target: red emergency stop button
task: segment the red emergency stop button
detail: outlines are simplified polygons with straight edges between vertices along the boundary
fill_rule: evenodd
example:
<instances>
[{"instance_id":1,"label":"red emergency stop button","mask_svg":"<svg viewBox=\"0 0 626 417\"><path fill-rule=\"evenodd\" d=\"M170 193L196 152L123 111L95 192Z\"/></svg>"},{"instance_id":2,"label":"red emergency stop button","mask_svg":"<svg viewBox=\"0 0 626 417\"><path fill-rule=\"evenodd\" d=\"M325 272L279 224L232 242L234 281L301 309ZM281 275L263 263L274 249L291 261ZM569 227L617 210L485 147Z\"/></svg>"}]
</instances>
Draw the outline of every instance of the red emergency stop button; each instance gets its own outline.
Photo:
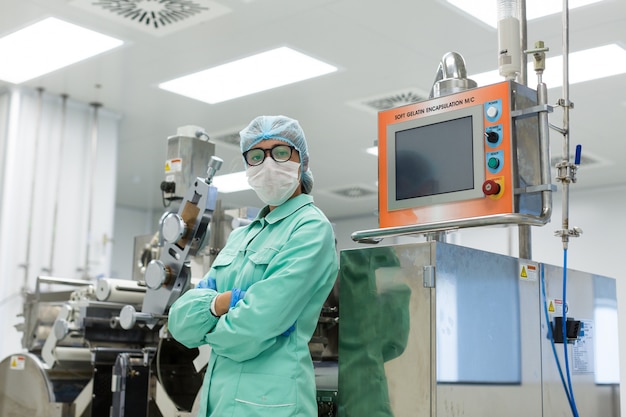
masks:
<instances>
[{"instance_id":1,"label":"red emergency stop button","mask_svg":"<svg viewBox=\"0 0 626 417\"><path fill-rule=\"evenodd\" d=\"M482 187L483 193L486 195L496 195L500 192L501 188L500 184L493 180L489 180L485 181Z\"/></svg>"}]
</instances>

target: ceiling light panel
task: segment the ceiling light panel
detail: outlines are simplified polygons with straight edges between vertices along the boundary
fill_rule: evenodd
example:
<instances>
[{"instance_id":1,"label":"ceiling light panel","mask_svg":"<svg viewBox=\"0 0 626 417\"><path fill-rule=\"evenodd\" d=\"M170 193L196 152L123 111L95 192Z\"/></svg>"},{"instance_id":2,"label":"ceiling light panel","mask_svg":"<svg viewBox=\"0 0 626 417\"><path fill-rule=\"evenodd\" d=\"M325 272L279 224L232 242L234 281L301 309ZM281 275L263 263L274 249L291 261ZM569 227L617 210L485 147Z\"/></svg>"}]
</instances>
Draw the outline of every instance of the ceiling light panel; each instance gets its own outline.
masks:
<instances>
[{"instance_id":1,"label":"ceiling light panel","mask_svg":"<svg viewBox=\"0 0 626 417\"><path fill-rule=\"evenodd\" d=\"M568 69L569 83L573 84L626 73L626 50L615 43L603 46L580 51L569 54ZM546 59L546 68L542 77L548 88L554 88L562 86L563 76L563 66L562 55ZM488 85L503 81L497 70L487 72L468 76L480 86ZM529 85L533 85L536 78L532 62L529 62L527 70ZM598 62L610 62L610 65L598 65Z\"/></svg>"},{"instance_id":2,"label":"ceiling light panel","mask_svg":"<svg viewBox=\"0 0 626 417\"><path fill-rule=\"evenodd\" d=\"M464 0L445 0L450 4L463 12L472 16L494 28L497 28L497 3L492 0L474 0L470 1ZM526 18L528 21L553 14L561 13L563 4L562 0L527 0L526 5ZM570 10L602 1L603 0L570 0L568 4Z\"/></svg>"},{"instance_id":3,"label":"ceiling light panel","mask_svg":"<svg viewBox=\"0 0 626 417\"><path fill-rule=\"evenodd\" d=\"M246 171L241 171L228 174L220 175L214 177L212 183L216 187L220 193L230 193L242 191L252 189L247 180Z\"/></svg>"},{"instance_id":4,"label":"ceiling light panel","mask_svg":"<svg viewBox=\"0 0 626 417\"><path fill-rule=\"evenodd\" d=\"M122 45L122 41L76 25L51 17L12 33L0 39L0 55L3 61L0 67L0 79L16 84L24 82L94 56Z\"/></svg>"},{"instance_id":5,"label":"ceiling light panel","mask_svg":"<svg viewBox=\"0 0 626 417\"><path fill-rule=\"evenodd\" d=\"M207 103L213 104L275 88L334 72L338 68L286 47L279 48L198 72L179 78L159 84L159 88Z\"/></svg>"}]
</instances>

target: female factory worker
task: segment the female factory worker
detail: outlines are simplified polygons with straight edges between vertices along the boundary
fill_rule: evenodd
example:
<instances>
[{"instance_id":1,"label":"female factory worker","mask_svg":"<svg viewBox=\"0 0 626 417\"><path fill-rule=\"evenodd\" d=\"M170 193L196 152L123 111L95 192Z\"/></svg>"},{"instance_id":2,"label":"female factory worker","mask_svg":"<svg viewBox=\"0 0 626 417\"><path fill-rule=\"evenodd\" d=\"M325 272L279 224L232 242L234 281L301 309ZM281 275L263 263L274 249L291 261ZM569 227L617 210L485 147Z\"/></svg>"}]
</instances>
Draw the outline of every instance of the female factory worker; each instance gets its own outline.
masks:
<instances>
[{"instance_id":1,"label":"female factory worker","mask_svg":"<svg viewBox=\"0 0 626 417\"><path fill-rule=\"evenodd\" d=\"M298 122L284 116L260 116L239 133L248 181L259 197L267 204L251 224L234 230L199 287L186 292L172 306L169 313L169 330L175 339L190 348L209 343L212 351L203 384L199 416L238 417L270 416L274 417L289 416L314 417L318 415L314 371L308 343L317 324L321 308L336 279L338 265L332 228L324 214L314 204L310 193L313 182L305 136Z\"/></svg>"}]
</instances>

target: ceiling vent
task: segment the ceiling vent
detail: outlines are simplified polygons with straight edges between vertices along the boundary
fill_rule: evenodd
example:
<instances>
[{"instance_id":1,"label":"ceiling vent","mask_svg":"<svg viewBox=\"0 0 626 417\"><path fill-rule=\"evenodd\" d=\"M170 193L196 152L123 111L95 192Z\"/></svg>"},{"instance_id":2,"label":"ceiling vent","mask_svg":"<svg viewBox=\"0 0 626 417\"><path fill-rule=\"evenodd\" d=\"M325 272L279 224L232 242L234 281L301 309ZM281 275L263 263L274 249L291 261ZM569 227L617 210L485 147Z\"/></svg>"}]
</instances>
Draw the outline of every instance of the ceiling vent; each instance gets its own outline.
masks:
<instances>
[{"instance_id":1,"label":"ceiling vent","mask_svg":"<svg viewBox=\"0 0 626 417\"><path fill-rule=\"evenodd\" d=\"M368 112L370 113L377 114L378 112L406 105L422 101L428 98L428 93L423 92L416 89L405 89L390 93L359 99L349 103L352 106Z\"/></svg>"},{"instance_id":2,"label":"ceiling vent","mask_svg":"<svg viewBox=\"0 0 626 417\"><path fill-rule=\"evenodd\" d=\"M348 187L331 191L332 194L344 198L353 200L375 196L377 196L377 190L372 189L368 187L364 187L359 185L354 185Z\"/></svg>"},{"instance_id":3,"label":"ceiling vent","mask_svg":"<svg viewBox=\"0 0 626 417\"><path fill-rule=\"evenodd\" d=\"M98 15L109 20L132 27L157 36L163 36L221 16L232 10L213 1L201 0L71 0L70 4Z\"/></svg>"}]
</instances>

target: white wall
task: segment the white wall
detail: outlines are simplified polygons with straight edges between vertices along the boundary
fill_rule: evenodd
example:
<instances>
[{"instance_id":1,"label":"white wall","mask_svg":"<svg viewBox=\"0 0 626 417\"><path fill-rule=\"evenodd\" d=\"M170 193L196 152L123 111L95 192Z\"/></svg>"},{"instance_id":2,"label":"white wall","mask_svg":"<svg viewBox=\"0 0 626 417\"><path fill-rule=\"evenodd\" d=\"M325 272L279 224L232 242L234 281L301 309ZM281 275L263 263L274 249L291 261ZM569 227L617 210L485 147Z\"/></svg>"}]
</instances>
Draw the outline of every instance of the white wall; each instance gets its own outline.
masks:
<instances>
[{"instance_id":1,"label":"white wall","mask_svg":"<svg viewBox=\"0 0 626 417\"><path fill-rule=\"evenodd\" d=\"M153 218L152 212L118 205L116 206L115 215L114 234L110 277L115 278L128 279L132 279L132 274L134 258L134 240L136 236L148 235L156 232L156 224Z\"/></svg>"}]
</instances>

